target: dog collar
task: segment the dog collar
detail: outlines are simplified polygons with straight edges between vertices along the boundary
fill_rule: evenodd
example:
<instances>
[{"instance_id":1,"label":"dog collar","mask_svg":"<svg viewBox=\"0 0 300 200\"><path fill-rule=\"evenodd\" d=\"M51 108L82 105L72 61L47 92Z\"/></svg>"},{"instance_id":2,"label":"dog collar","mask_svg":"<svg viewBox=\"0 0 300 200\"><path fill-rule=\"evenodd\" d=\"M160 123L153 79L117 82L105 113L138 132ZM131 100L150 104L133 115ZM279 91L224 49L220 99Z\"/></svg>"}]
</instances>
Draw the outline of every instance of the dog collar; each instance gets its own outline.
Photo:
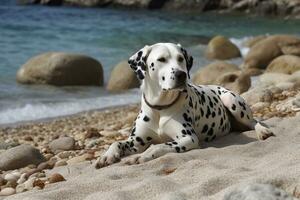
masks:
<instances>
[{"instance_id":1,"label":"dog collar","mask_svg":"<svg viewBox=\"0 0 300 200\"><path fill-rule=\"evenodd\" d=\"M157 110L161 110L166 109L170 107L176 103L179 99L181 95L181 92L179 92L179 93L176 98L176 99L171 102L170 104L164 105L153 105L148 102L146 98L144 93L143 92L143 97L145 101L146 104L150 107Z\"/></svg>"}]
</instances>

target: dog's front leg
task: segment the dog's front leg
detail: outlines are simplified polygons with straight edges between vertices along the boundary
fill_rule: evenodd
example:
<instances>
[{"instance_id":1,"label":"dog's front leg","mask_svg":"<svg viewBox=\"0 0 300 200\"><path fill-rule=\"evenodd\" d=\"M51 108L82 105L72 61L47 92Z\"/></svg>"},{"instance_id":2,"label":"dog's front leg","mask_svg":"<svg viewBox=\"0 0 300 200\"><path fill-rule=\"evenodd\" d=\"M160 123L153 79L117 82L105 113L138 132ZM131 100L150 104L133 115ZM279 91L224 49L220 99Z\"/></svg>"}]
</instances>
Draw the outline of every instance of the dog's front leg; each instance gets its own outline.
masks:
<instances>
[{"instance_id":1,"label":"dog's front leg","mask_svg":"<svg viewBox=\"0 0 300 200\"><path fill-rule=\"evenodd\" d=\"M144 151L145 151L153 141L157 140L157 135L147 126L148 120L143 120L145 119L144 115L143 117L138 117L133 128L131 133L128 139L123 141L114 142L104 154L96 161L95 166L97 168L101 168L114 163L119 162L121 158L125 156L143 152Z\"/></svg>"},{"instance_id":2,"label":"dog's front leg","mask_svg":"<svg viewBox=\"0 0 300 200\"><path fill-rule=\"evenodd\" d=\"M192 135L186 135L183 137L176 138L176 140L169 142L168 142L161 144L152 145L144 152L138 155L135 155L131 157L126 158L123 162L127 164L137 164L146 162L162 156L166 154L171 152L178 153L189 151L189 150L199 148L199 144L198 137L194 134L190 134Z\"/></svg>"}]
</instances>

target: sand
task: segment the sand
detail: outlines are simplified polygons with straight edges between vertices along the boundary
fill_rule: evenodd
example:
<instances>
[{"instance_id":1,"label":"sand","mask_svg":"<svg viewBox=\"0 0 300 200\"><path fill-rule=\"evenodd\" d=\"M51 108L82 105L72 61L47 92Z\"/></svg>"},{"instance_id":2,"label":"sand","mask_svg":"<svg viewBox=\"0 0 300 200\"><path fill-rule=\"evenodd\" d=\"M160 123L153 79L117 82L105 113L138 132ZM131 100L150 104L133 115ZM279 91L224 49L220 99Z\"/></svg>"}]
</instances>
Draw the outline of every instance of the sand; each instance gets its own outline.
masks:
<instances>
[{"instance_id":1,"label":"sand","mask_svg":"<svg viewBox=\"0 0 300 200\"><path fill-rule=\"evenodd\" d=\"M257 141L254 130L238 134L234 133L202 146L202 148L179 154L175 153L168 154L162 157L143 164L128 166L120 163L97 170L93 168L91 161L60 167L56 167L46 173L60 172L68 181L47 185L44 190L26 192L10 196L5 199L10 200L36 200L41 199L48 200L64 200L68 199L77 200L91 200L95 199L108 200L121 199L119 200L152 199L170 199L175 200L192 199L199 200L222 199L226 193L243 184L252 183L269 183L278 187L290 193L298 194L300 190L300 117L297 116L289 118L272 118L266 121L272 128L277 136L269 138L265 141Z\"/></svg>"}]
</instances>

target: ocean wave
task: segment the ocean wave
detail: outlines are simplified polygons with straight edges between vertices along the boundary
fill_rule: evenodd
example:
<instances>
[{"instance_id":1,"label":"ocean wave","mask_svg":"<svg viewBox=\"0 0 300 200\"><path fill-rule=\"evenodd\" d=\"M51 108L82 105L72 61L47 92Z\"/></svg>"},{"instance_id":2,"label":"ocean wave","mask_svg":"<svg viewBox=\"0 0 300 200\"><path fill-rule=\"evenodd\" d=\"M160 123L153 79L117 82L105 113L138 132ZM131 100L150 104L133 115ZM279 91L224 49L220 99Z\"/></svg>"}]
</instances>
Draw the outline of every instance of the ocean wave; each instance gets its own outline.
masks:
<instances>
[{"instance_id":1,"label":"ocean wave","mask_svg":"<svg viewBox=\"0 0 300 200\"><path fill-rule=\"evenodd\" d=\"M27 121L31 121L49 118L70 115L85 111L110 107L131 104L139 102L140 95L137 89L125 94L104 96L100 97L84 99L70 99L64 102L50 103L28 103L22 106L18 107L5 109L0 111L0 125L22 122Z\"/></svg>"},{"instance_id":2,"label":"ocean wave","mask_svg":"<svg viewBox=\"0 0 300 200\"><path fill-rule=\"evenodd\" d=\"M236 38L230 38L230 41L233 43L239 48L243 58L244 57L245 57L249 51L250 49L249 47L245 46L245 42L250 39L254 37L250 36L246 36L248 37Z\"/></svg>"}]
</instances>

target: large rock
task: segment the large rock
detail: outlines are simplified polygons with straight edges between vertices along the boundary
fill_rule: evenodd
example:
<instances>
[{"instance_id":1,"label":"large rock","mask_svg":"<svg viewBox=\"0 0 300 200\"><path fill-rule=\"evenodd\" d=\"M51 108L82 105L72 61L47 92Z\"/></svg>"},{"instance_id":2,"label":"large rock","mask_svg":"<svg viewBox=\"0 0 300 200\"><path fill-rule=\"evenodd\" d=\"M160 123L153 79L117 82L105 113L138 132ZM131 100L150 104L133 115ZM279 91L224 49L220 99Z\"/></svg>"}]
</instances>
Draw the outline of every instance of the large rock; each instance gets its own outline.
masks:
<instances>
[{"instance_id":1,"label":"large rock","mask_svg":"<svg viewBox=\"0 0 300 200\"><path fill-rule=\"evenodd\" d=\"M300 39L294 36L286 35L274 35L276 36L271 36L256 43L250 50L246 56L243 64L243 68L256 68L265 69L269 64L272 60L281 55L286 54L292 54L297 55L298 51L297 52L297 47L300 43Z\"/></svg>"},{"instance_id":2,"label":"large rock","mask_svg":"<svg viewBox=\"0 0 300 200\"><path fill-rule=\"evenodd\" d=\"M280 56L273 60L268 66L266 70L266 72L275 72L280 73L291 74L299 70L300 70L300 57L292 55L282 55L284 56Z\"/></svg>"},{"instance_id":3,"label":"large rock","mask_svg":"<svg viewBox=\"0 0 300 200\"><path fill-rule=\"evenodd\" d=\"M124 0L113 0L112 4L110 5L122 7L140 8L145 8L154 9L161 8L164 4L166 0Z\"/></svg>"},{"instance_id":4,"label":"large rock","mask_svg":"<svg viewBox=\"0 0 300 200\"><path fill-rule=\"evenodd\" d=\"M60 86L69 85L103 85L103 70L101 64L96 60L90 57L83 55L58 52L50 52L35 56L28 61L21 67L17 73L17 80L19 83L30 84L47 84Z\"/></svg>"},{"instance_id":5,"label":"large rock","mask_svg":"<svg viewBox=\"0 0 300 200\"><path fill-rule=\"evenodd\" d=\"M29 145L25 144L19 146L11 148L0 154L0 170L11 170L21 168L26 166L30 164L34 164L37 165L45 161L45 160L44 156L40 153L40 151Z\"/></svg>"},{"instance_id":6,"label":"large rock","mask_svg":"<svg viewBox=\"0 0 300 200\"><path fill-rule=\"evenodd\" d=\"M251 183L253 184L243 185L242 185L238 187L224 196L223 200L296 200L296 198L294 198L286 192L281 189L275 187L275 186L268 184Z\"/></svg>"},{"instance_id":7,"label":"large rock","mask_svg":"<svg viewBox=\"0 0 300 200\"><path fill-rule=\"evenodd\" d=\"M70 137L60 137L60 138L53 140L49 145L50 149L54 152L63 151L73 150L75 147L75 142L74 138Z\"/></svg>"},{"instance_id":8,"label":"large rock","mask_svg":"<svg viewBox=\"0 0 300 200\"><path fill-rule=\"evenodd\" d=\"M89 7L101 7L109 5L114 0L63 0L63 4L74 6Z\"/></svg>"},{"instance_id":9,"label":"large rock","mask_svg":"<svg viewBox=\"0 0 300 200\"><path fill-rule=\"evenodd\" d=\"M169 0L167 1L166 1L163 7L163 9L170 10L179 10L177 9L188 11L194 11L192 10L203 11L208 10L216 7L219 4L215 1L206 1L200 0L202 1L196 0Z\"/></svg>"},{"instance_id":10,"label":"large rock","mask_svg":"<svg viewBox=\"0 0 300 200\"><path fill-rule=\"evenodd\" d=\"M250 75L241 71L235 71L233 72L229 72L222 75L216 80L216 84L219 85L220 85L236 93L240 94L247 91L251 86L251 82Z\"/></svg>"},{"instance_id":11,"label":"large rock","mask_svg":"<svg viewBox=\"0 0 300 200\"><path fill-rule=\"evenodd\" d=\"M216 80L222 75L227 73L230 72L239 71L239 69L236 65L227 63L222 61L219 61L212 63L204 67L199 69L193 77L193 82L196 84L216 84L217 82Z\"/></svg>"},{"instance_id":12,"label":"large rock","mask_svg":"<svg viewBox=\"0 0 300 200\"><path fill-rule=\"evenodd\" d=\"M107 90L112 91L120 91L139 87L139 82L135 74L128 64L127 61L123 61L121 62L115 66L111 73L109 81L107 86Z\"/></svg>"},{"instance_id":13,"label":"large rock","mask_svg":"<svg viewBox=\"0 0 300 200\"><path fill-rule=\"evenodd\" d=\"M237 46L236 46L230 41L226 38L222 36L216 36L210 41L207 47L205 54L207 58L211 59L215 59L224 60L233 58L238 57L242 56L241 55L240 51Z\"/></svg>"},{"instance_id":14,"label":"large rock","mask_svg":"<svg viewBox=\"0 0 300 200\"><path fill-rule=\"evenodd\" d=\"M267 35L258 35L260 36L256 36L248 39L244 42L244 45L251 48L252 47L256 44L264 39L268 38L267 37Z\"/></svg>"}]
</instances>

